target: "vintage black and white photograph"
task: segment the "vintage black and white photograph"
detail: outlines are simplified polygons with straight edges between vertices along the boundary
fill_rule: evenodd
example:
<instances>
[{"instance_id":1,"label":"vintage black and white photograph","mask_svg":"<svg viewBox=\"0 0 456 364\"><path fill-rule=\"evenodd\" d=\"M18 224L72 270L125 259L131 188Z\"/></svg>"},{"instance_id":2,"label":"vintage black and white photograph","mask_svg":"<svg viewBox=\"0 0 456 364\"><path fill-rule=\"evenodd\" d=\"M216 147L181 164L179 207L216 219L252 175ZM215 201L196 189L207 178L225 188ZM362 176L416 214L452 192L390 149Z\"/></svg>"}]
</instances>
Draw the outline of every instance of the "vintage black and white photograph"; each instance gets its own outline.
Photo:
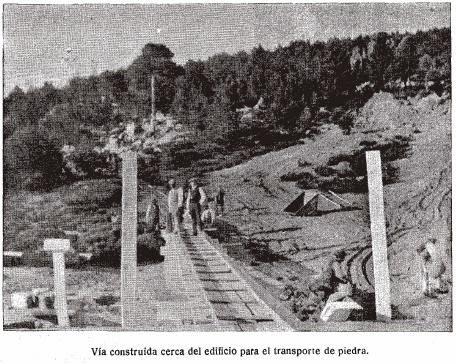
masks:
<instances>
[{"instance_id":1,"label":"vintage black and white photograph","mask_svg":"<svg viewBox=\"0 0 456 364\"><path fill-rule=\"evenodd\" d=\"M389 3L295 3L73 4L3 4L3 324L4 331L76 330L185 332L286 331L452 331L451 138L451 3Z\"/></svg>"}]
</instances>

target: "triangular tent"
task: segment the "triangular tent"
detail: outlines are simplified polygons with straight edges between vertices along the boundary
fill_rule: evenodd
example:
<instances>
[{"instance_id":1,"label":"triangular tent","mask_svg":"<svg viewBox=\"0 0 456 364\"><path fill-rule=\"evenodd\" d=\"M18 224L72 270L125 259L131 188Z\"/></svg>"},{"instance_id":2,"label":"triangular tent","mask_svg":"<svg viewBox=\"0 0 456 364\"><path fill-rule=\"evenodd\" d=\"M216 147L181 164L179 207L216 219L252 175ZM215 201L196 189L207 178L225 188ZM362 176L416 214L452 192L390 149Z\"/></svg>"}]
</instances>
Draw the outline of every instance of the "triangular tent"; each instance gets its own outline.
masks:
<instances>
[{"instance_id":1,"label":"triangular tent","mask_svg":"<svg viewBox=\"0 0 456 364\"><path fill-rule=\"evenodd\" d=\"M351 208L354 206L350 202L344 199L332 191L330 190L328 190L329 195L330 199L338 203L347 208Z\"/></svg>"},{"instance_id":2,"label":"triangular tent","mask_svg":"<svg viewBox=\"0 0 456 364\"><path fill-rule=\"evenodd\" d=\"M320 191L309 190L302 193L285 208L284 211L298 216L313 216L325 213L349 209L353 208L352 204L329 190L329 193L324 193Z\"/></svg>"},{"instance_id":3,"label":"triangular tent","mask_svg":"<svg viewBox=\"0 0 456 364\"><path fill-rule=\"evenodd\" d=\"M317 208L319 212L325 212L334 211L342 209L342 206L338 203L331 200L327 197L322 194L318 194L317 199Z\"/></svg>"},{"instance_id":4,"label":"triangular tent","mask_svg":"<svg viewBox=\"0 0 456 364\"><path fill-rule=\"evenodd\" d=\"M297 214L303 207L306 204L316 195L318 194L318 191L314 190L306 190L298 195L287 207L285 207L284 211L289 213L292 214Z\"/></svg>"},{"instance_id":5,"label":"triangular tent","mask_svg":"<svg viewBox=\"0 0 456 364\"><path fill-rule=\"evenodd\" d=\"M304 200L305 192L302 192L299 196L294 199L284 210L284 211L292 214L296 214L303 206L304 204Z\"/></svg>"},{"instance_id":6,"label":"triangular tent","mask_svg":"<svg viewBox=\"0 0 456 364\"><path fill-rule=\"evenodd\" d=\"M342 210L342 206L337 203L332 201L322 194L318 192L318 194L314 196L311 200L306 203L300 211L296 214L300 216L306 215L307 216L312 216L319 215L323 213L326 213L339 210Z\"/></svg>"}]
</instances>

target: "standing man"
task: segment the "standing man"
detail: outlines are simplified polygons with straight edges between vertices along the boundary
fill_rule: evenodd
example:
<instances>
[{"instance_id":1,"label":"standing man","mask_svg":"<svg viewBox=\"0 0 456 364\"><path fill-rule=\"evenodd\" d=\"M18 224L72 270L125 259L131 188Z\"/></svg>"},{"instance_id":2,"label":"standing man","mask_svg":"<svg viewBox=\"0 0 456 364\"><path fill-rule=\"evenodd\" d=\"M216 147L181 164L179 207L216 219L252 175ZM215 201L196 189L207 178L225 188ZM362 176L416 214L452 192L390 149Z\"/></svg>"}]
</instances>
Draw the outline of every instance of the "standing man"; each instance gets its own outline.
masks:
<instances>
[{"instance_id":1,"label":"standing man","mask_svg":"<svg viewBox=\"0 0 456 364\"><path fill-rule=\"evenodd\" d=\"M206 195L203 189L199 187L197 182L195 178L190 179L190 187L188 191L187 202L187 210L188 210L192 220L193 235L195 236L199 233L197 232L202 230L201 213L201 208L206 202Z\"/></svg>"},{"instance_id":2,"label":"standing man","mask_svg":"<svg viewBox=\"0 0 456 364\"><path fill-rule=\"evenodd\" d=\"M170 189L168 193L168 212L171 218L170 217L171 222L171 226L169 227L169 231L173 231L176 234L180 231L180 222L179 213L181 208L183 204L183 192L181 188L176 188L176 184L174 179L170 179L168 183Z\"/></svg>"},{"instance_id":3,"label":"standing man","mask_svg":"<svg viewBox=\"0 0 456 364\"><path fill-rule=\"evenodd\" d=\"M225 198L225 194L224 190L220 187L218 187L217 192L215 199L216 203L216 215L218 216L222 216L224 212Z\"/></svg>"},{"instance_id":4,"label":"standing man","mask_svg":"<svg viewBox=\"0 0 456 364\"><path fill-rule=\"evenodd\" d=\"M148 231L153 232L159 231L160 210L159 208L157 199L153 196L151 202L149 205L146 212L146 223L148 230Z\"/></svg>"},{"instance_id":5,"label":"standing man","mask_svg":"<svg viewBox=\"0 0 456 364\"><path fill-rule=\"evenodd\" d=\"M448 288L443 279L443 274L445 273L446 269L445 265L438 251L437 240L433 238L426 240L426 242L420 245L417 250L420 259L421 286L422 294L428 297L436 298L438 293L448 293Z\"/></svg>"}]
</instances>

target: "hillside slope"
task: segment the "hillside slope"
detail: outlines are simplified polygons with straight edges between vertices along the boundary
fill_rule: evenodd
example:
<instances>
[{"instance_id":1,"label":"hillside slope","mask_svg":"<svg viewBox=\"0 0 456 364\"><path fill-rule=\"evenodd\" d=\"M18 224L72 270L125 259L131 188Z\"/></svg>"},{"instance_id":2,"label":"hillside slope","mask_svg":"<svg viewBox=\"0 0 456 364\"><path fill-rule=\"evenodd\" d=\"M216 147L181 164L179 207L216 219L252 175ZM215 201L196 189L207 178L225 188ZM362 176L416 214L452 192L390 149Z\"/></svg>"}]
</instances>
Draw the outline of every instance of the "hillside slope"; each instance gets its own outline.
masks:
<instances>
[{"instance_id":1,"label":"hillside slope","mask_svg":"<svg viewBox=\"0 0 456 364\"><path fill-rule=\"evenodd\" d=\"M392 303L401 312L396 316L435 321L428 329L447 329L451 323L451 300L449 295L437 301L420 299L415 248L428 237L438 238L450 272L451 232L451 127L450 100L433 95L401 102L385 92L373 96L360 111L350 135L346 135L336 126L323 126L320 134L305 143L257 157L241 165L213 173L210 178L210 187L223 186L227 193L227 212L223 218L226 222L237 227L242 235L246 236L251 244L266 245L270 251L291 261L297 262L308 270L309 274L303 276L279 260L259 265L258 269L281 284L303 284L319 271L332 252L337 249L345 249L348 253L347 266L353 280L361 290L372 291L372 267L370 261L370 238L367 193L349 193L342 196L359 206L359 210L337 212L315 217L293 217L282 211L301 191L294 182L287 182L280 178L287 174L301 172L310 166L327 166L330 158L349 154L359 149L361 145L398 138L409 140L407 154L400 153L387 164L395 170L395 179L384 188L392 288ZM394 146L387 152L395 153Z\"/></svg>"}]
</instances>

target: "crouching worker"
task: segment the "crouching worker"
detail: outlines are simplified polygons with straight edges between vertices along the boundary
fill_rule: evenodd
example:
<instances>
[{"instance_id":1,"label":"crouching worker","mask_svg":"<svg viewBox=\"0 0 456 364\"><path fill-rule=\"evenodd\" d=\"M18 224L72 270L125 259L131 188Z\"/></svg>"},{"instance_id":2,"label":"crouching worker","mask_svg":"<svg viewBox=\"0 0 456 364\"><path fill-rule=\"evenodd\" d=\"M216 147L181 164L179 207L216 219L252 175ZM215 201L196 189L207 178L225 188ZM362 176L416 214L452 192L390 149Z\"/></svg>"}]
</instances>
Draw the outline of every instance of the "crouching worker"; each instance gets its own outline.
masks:
<instances>
[{"instance_id":1,"label":"crouching worker","mask_svg":"<svg viewBox=\"0 0 456 364\"><path fill-rule=\"evenodd\" d=\"M421 288L422 294L428 297L436 298L438 293L447 293L449 290L447 285L443 278L446 268L438 252L436 239L429 239L427 242L420 245L417 250L419 256L421 280Z\"/></svg>"},{"instance_id":2,"label":"crouching worker","mask_svg":"<svg viewBox=\"0 0 456 364\"><path fill-rule=\"evenodd\" d=\"M203 228L211 228L214 222L214 214L212 210L210 209L208 204L207 203L204 207L204 209L201 215L201 221L203 225Z\"/></svg>"},{"instance_id":3,"label":"crouching worker","mask_svg":"<svg viewBox=\"0 0 456 364\"><path fill-rule=\"evenodd\" d=\"M349 281L348 277L342 266L342 263L346 257L346 253L342 250L335 253L333 259L330 260L326 269L326 274L327 282L331 292L327 300L327 303L335 302L344 300L346 298L351 297L353 293L353 289L352 285Z\"/></svg>"}]
</instances>

